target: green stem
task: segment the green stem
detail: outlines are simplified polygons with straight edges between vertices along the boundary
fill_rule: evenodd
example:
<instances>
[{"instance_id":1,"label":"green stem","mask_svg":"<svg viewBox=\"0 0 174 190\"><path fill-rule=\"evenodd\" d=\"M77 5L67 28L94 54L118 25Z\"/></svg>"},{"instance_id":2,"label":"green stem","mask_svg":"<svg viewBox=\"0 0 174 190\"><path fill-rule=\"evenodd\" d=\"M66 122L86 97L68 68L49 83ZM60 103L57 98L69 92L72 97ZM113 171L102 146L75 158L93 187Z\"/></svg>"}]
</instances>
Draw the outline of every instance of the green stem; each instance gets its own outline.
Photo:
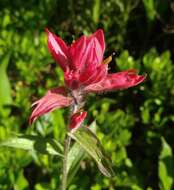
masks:
<instances>
[{"instance_id":1,"label":"green stem","mask_svg":"<svg viewBox=\"0 0 174 190\"><path fill-rule=\"evenodd\" d=\"M64 149L64 155L63 164L63 168L62 183L61 190L66 190L67 185L67 181L68 173L67 169L68 153L70 148L71 138L71 137L67 135L65 138ZM70 118L77 110L78 106L77 104L73 104L71 108ZM67 129L67 133L69 131L68 127ZM70 124L70 121L69 122Z\"/></svg>"},{"instance_id":2,"label":"green stem","mask_svg":"<svg viewBox=\"0 0 174 190\"><path fill-rule=\"evenodd\" d=\"M71 137L67 136L65 140L64 148L64 152L63 167L63 171L62 182L62 186L61 190L66 190L67 182L67 177L68 175L67 170L67 166L68 154L70 146L71 141Z\"/></svg>"}]
</instances>

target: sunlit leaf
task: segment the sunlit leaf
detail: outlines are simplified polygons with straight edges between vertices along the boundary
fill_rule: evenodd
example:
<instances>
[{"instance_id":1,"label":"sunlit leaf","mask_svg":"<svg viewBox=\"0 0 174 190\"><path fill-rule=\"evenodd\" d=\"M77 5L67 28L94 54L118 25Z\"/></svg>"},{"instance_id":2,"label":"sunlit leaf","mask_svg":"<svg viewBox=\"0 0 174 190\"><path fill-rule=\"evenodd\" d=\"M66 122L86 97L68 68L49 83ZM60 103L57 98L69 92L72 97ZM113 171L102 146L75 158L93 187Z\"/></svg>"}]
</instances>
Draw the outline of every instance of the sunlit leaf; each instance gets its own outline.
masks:
<instances>
[{"instance_id":1,"label":"sunlit leaf","mask_svg":"<svg viewBox=\"0 0 174 190\"><path fill-rule=\"evenodd\" d=\"M21 135L23 136L15 137L11 138L6 140L2 142L0 142L0 147L8 147L21 149L26 150L34 151L38 152L42 154L46 154L55 155L63 157L62 152L62 146L56 141L52 139L48 138L44 138L40 136L25 135Z\"/></svg>"},{"instance_id":2,"label":"sunlit leaf","mask_svg":"<svg viewBox=\"0 0 174 190\"><path fill-rule=\"evenodd\" d=\"M168 190L172 189L172 185L174 181L174 159L172 154L172 150L170 146L165 140L166 139L162 138L162 148L159 159L159 171L160 185L160 189L163 190Z\"/></svg>"},{"instance_id":3,"label":"sunlit leaf","mask_svg":"<svg viewBox=\"0 0 174 190\"><path fill-rule=\"evenodd\" d=\"M68 184L72 183L71 182L71 181L77 172L80 167L81 160L82 161L85 157L85 150L77 143L75 143L70 150L68 154L67 168L68 176Z\"/></svg>"},{"instance_id":4,"label":"sunlit leaf","mask_svg":"<svg viewBox=\"0 0 174 190\"><path fill-rule=\"evenodd\" d=\"M149 20L150 21L154 21L156 14L155 1L153 0L143 0L144 5L146 12L147 17Z\"/></svg>"},{"instance_id":5,"label":"sunlit leaf","mask_svg":"<svg viewBox=\"0 0 174 190\"><path fill-rule=\"evenodd\" d=\"M10 54L8 54L0 58L0 111L5 112L5 113L9 111L6 109L5 111L4 106L10 104L12 100L11 95L11 89L9 80L7 74L7 68L9 61L10 58Z\"/></svg>"},{"instance_id":6,"label":"sunlit leaf","mask_svg":"<svg viewBox=\"0 0 174 190\"><path fill-rule=\"evenodd\" d=\"M70 150L68 154L67 168L68 178L68 184L72 183L71 182L71 181L77 172L80 167L80 165L81 161L85 158L86 154L85 150L83 149L79 143L75 142L71 149ZM89 126L91 130L95 133L96 129L96 123L95 121Z\"/></svg>"},{"instance_id":7,"label":"sunlit leaf","mask_svg":"<svg viewBox=\"0 0 174 190\"><path fill-rule=\"evenodd\" d=\"M93 21L96 23L98 23L100 15L100 0L94 0L93 11Z\"/></svg>"},{"instance_id":8,"label":"sunlit leaf","mask_svg":"<svg viewBox=\"0 0 174 190\"><path fill-rule=\"evenodd\" d=\"M95 160L97 164L99 169L104 175L108 177L112 177L114 174L113 169L112 171L111 163L110 159L106 156L103 148L100 142L96 136L89 128L85 127L82 127L78 129L73 133L69 133L69 136L75 140L77 142L78 142L81 147Z\"/></svg>"},{"instance_id":9,"label":"sunlit leaf","mask_svg":"<svg viewBox=\"0 0 174 190\"><path fill-rule=\"evenodd\" d=\"M20 171L18 174L17 180L15 186L15 190L23 190L27 189L29 184L28 183L28 182L25 178L23 174L23 171Z\"/></svg>"}]
</instances>

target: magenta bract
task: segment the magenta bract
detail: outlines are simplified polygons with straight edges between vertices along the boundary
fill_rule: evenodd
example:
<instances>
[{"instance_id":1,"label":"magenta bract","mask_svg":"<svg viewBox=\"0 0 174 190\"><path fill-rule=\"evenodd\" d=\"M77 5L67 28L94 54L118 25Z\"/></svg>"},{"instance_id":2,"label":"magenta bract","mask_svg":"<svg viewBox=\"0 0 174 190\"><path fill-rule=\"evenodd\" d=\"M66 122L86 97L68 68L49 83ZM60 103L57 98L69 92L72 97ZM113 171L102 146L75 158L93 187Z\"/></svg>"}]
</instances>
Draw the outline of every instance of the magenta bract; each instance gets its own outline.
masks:
<instances>
[{"instance_id":1,"label":"magenta bract","mask_svg":"<svg viewBox=\"0 0 174 190\"><path fill-rule=\"evenodd\" d=\"M69 127L70 129L74 129L80 127L80 126L86 117L87 116L87 112L83 111L84 112L80 112L73 114L70 120L70 124Z\"/></svg>"},{"instance_id":2,"label":"magenta bract","mask_svg":"<svg viewBox=\"0 0 174 190\"><path fill-rule=\"evenodd\" d=\"M33 106L37 105L33 111L30 117L29 122L30 124L34 121L40 116L44 114L52 111L58 108L60 108L68 106L73 102L73 99L71 97L67 97L66 89L64 87L60 87L58 88L52 89L47 92L45 96L40 99L32 104L32 106Z\"/></svg>"}]
</instances>

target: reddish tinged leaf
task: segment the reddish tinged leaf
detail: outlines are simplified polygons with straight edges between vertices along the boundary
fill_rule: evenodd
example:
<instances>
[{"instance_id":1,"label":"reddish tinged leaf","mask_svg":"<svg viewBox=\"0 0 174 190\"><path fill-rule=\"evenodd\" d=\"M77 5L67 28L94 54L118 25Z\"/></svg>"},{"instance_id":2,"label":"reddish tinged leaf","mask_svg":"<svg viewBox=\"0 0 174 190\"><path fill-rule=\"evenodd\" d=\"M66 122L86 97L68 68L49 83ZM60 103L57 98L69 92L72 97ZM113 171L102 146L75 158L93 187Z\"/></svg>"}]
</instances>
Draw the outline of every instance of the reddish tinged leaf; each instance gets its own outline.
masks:
<instances>
[{"instance_id":1,"label":"reddish tinged leaf","mask_svg":"<svg viewBox=\"0 0 174 190\"><path fill-rule=\"evenodd\" d=\"M40 99L33 104L32 106L36 105L36 106L33 111L30 117L29 122L31 124L39 117L58 108L66 107L67 106L71 105L73 101L71 97L64 96L66 95L66 92L64 88L62 87L54 89L48 91L45 96Z\"/></svg>"},{"instance_id":2,"label":"reddish tinged leaf","mask_svg":"<svg viewBox=\"0 0 174 190\"><path fill-rule=\"evenodd\" d=\"M85 90L87 92L95 92L115 90L124 89L135 86L144 81L146 77L146 76L136 74L136 70L132 69L129 70L112 74L108 74L106 78L102 81L98 83L92 84L86 87Z\"/></svg>"},{"instance_id":3,"label":"reddish tinged leaf","mask_svg":"<svg viewBox=\"0 0 174 190\"><path fill-rule=\"evenodd\" d=\"M69 128L71 129L75 129L79 128L86 117L87 116L87 112L83 111L84 112L75 113L75 114L71 116Z\"/></svg>"},{"instance_id":4,"label":"reddish tinged leaf","mask_svg":"<svg viewBox=\"0 0 174 190\"><path fill-rule=\"evenodd\" d=\"M48 35L48 48L50 52L55 60L61 67L63 70L64 72L68 67L68 60L69 62L67 55L68 57L68 48L64 41L53 33L51 33L47 28L46 31Z\"/></svg>"}]
</instances>

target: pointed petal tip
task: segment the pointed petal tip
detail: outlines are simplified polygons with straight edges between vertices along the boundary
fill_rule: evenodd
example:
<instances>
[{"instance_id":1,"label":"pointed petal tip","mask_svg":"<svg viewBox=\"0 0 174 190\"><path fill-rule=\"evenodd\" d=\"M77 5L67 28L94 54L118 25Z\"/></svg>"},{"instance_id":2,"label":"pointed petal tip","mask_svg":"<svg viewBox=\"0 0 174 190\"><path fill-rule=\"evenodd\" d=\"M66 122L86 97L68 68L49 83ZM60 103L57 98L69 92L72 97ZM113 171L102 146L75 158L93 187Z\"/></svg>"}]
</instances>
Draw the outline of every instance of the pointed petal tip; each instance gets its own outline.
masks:
<instances>
[{"instance_id":1,"label":"pointed petal tip","mask_svg":"<svg viewBox=\"0 0 174 190\"><path fill-rule=\"evenodd\" d=\"M47 33L49 33L50 32L48 28L46 26L45 31Z\"/></svg>"},{"instance_id":2,"label":"pointed petal tip","mask_svg":"<svg viewBox=\"0 0 174 190\"><path fill-rule=\"evenodd\" d=\"M103 29L99 28L99 30L98 28L94 34L93 34L99 41L103 43L104 41L104 33Z\"/></svg>"},{"instance_id":3,"label":"pointed petal tip","mask_svg":"<svg viewBox=\"0 0 174 190\"><path fill-rule=\"evenodd\" d=\"M95 34L99 34L99 33L103 35L104 35L104 32L102 28L98 28L95 33Z\"/></svg>"},{"instance_id":4,"label":"pointed petal tip","mask_svg":"<svg viewBox=\"0 0 174 190\"><path fill-rule=\"evenodd\" d=\"M144 75L139 75L140 79L138 84L145 81L147 77L147 76L146 72Z\"/></svg>"},{"instance_id":5,"label":"pointed petal tip","mask_svg":"<svg viewBox=\"0 0 174 190\"><path fill-rule=\"evenodd\" d=\"M147 75L148 74L140 75L136 74L138 73L136 69L130 69L126 72L128 72L127 74L127 78L125 74L125 77L128 79L126 80L125 81L125 87L123 84L123 88L119 88L122 89L124 89L136 86L141 83L146 79Z\"/></svg>"},{"instance_id":6,"label":"pointed petal tip","mask_svg":"<svg viewBox=\"0 0 174 190\"><path fill-rule=\"evenodd\" d=\"M131 69L127 70L127 71L130 77L133 76L131 77L136 78L141 82L142 82L147 78L147 74L146 73L142 75L138 75L138 71L135 69Z\"/></svg>"},{"instance_id":7,"label":"pointed petal tip","mask_svg":"<svg viewBox=\"0 0 174 190\"><path fill-rule=\"evenodd\" d=\"M98 83L89 85L85 89L87 93L94 92L103 92L117 90L121 90L136 86L141 83L146 79L147 75L147 74L142 75L138 75L136 69L128 69L130 70L122 71L117 73L109 74L107 75L106 79Z\"/></svg>"},{"instance_id":8,"label":"pointed petal tip","mask_svg":"<svg viewBox=\"0 0 174 190\"><path fill-rule=\"evenodd\" d=\"M96 54L101 54L102 56L101 60L99 61L101 62L103 58L103 56L105 49L105 42L104 33L102 29L98 29L92 36L92 38L97 39L98 43L100 44L98 48L97 49L97 53L99 50L99 48L101 52Z\"/></svg>"}]
</instances>

